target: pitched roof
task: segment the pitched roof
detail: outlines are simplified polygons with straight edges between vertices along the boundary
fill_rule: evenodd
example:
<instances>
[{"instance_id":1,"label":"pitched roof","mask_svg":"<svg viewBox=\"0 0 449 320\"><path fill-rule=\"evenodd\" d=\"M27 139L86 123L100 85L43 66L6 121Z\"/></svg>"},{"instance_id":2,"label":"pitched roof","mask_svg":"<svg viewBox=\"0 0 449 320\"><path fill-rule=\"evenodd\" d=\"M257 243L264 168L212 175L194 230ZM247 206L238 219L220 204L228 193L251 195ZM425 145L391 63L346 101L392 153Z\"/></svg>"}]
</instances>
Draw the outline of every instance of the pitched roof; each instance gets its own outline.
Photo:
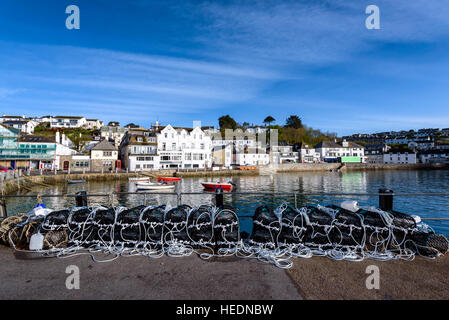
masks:
<instances>
[{"instance_id":1,"label":"pitched roof","mask_svg":"<svg viewBox=\"0 0 449 320\"><path fill-rule=\"evenodd\" d=\"M55 143L55 137L50 137L35 135L22 135L18 137L18 142L29 142L48 143Z\"/></svg>"},{"instance_id":2,"label":"pitched roof","mask_svg":"<svg viewBox=\"0 0 449 320\"><path fill-rule=\"evenodd\" d=\"M4 121L3 123L8 125L9 123L9 125L20 124L25 124L29 122L29 120L12 120L8 121Z\"/></svg>"},{"instance_id":3,"label":"pitched roof","mask_svg":"<svg viewBox=\"0 0 449 320\"><path fill-rule=\"evenodd\" d=\"M60 119L81 119L84 117L74 116L57 116L53 118Z\"/></svg>"},{"instance_id":4,"label":"pitched roof","mask_svg":"<svg viewBox=\"0 0 449 320\"><path fill-rule=\"evenodd\" d=\"M343 148L342 146L334 142L330 141L323 141L319 143L315 146L316 149L323 148Z\"/></svg>"},{"instance_id":5,"label":"pitched roof","mask_svg":"<svg viewBox=\"0 0 449 320\"><path fill-rule=\"evenodd\" d=\"M91 150L102 150L111 151L115 151L117 150L114 145L113 145L108 141L105 139L98 143L93 147L92 146Z\"/></svg>"}]
</instances>

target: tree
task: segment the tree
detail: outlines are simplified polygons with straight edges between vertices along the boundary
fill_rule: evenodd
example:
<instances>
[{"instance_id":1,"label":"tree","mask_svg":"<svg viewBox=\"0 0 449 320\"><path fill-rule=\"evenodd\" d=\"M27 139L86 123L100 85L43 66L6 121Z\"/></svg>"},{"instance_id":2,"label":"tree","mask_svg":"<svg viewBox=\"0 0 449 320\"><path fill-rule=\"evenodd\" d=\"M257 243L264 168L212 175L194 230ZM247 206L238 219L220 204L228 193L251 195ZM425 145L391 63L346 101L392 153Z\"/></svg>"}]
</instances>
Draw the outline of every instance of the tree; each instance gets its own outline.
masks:
<instances>
[{"instance_id":1,"label":"tree","mask_svg":"<svg viewBox=\"0 0 449 320\"><path fill-rule=\"evenodd\" d=\"M263 121L266 125L267 123L269 128L270 126L270 124L276 120L271 116L269 116Z\"/></svg>"},{"instance_id":2,"label":"tree","mask_svg":"<svg viewBox=\"0 0 449 320\"><path fill-rule=\"evenodd\" d=\"M288 118L287 118L285 127L288 128L290 128L299 129L303 127L302 121L299 117L295 115L292 115Z\"/></svg>"},{"instance_id":3,"label":"tree","mask_svg":"<svg viewBox=\"0 0 449 320\"><path fill-rule=\"evenodd\" d=\"M224 116L223 116L218 119L220 128L220 130L224 131L226 129L231 129L235 130L237 127L237 123L233 118L228 115Z\"/></svg>"}]
</instances>

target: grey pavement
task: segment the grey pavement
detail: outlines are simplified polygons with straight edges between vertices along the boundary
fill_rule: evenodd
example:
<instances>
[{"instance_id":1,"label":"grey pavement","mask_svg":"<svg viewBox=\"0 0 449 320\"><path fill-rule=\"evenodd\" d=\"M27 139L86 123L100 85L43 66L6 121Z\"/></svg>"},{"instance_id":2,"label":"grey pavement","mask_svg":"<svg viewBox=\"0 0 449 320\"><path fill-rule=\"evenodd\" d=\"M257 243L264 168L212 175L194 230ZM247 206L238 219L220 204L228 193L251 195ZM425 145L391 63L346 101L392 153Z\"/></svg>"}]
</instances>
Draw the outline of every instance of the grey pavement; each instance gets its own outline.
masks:
<instances>
[{"instance_id":1,"label":"grey pavement","mask_svg":"<svg viewBox=\"0 0 449 320\"><path fill-rule=\"evenodd\" d=\"M153 299L205 300L210 299L226 300L231 299L241 300L254 299L260 300L277 299L302 299L290 277L286 271L258 261L233 257L227 258L215 258L210 261L201 260L197 255L179 258L165 257L154 259L139 256L129 257L121 257L111 262L103 263L94 262L89 256L85 255L63 259L57 258L30 258L11 249L1 246L0 251L0 299ZM65 269L71 265L76 265L80 271L80 289L67 290L65 282L68 276Z\"/></svg>"}]
</instances>

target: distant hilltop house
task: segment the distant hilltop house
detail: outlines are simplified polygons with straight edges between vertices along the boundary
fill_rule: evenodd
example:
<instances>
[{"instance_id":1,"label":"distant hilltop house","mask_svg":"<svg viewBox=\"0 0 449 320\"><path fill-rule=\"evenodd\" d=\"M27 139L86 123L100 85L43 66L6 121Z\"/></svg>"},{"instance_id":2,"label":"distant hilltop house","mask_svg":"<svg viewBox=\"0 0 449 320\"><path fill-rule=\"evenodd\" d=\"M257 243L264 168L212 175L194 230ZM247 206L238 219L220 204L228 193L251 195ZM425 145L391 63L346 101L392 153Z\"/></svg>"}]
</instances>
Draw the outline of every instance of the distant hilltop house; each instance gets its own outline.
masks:
<instances>
[{"instance_id":1,"label":"distant hilltop house","mask_svg":"<svg viewBox=\"0 0 449 320\"><path fill-rule=\"evenodd\" d=\"M3 114L2 118L1 116L0 119L0 123L3 123L7 121L21 121L26 120L26 116L24 115L20 116L14 115L9 115Z\"/></svg>"},{"instance_id":2,"label":"distant hilltop house","mask_svg":"<svg viewBox=\"0 0 449 320\"><path fill-rule=\"evenodd\" d=\"M95 129L99 129L104 126L104 122L97 119L86 119L86 124L83 126L87 129L91 129L89 130Z\"/></svg>"},{"instance_id":3,"label":"distant hilltop house","mask_svg":"<svg viewBox=\"0 0 449 320\"><path fill-rule=\"evenodd\" d=\"M51 119L50 126L52 128L77 128L84 127L87 123L87 122L86 118L82 117L72 116L57 116Z\"/></svg>"},{"instance_id":4,"label":"distant hilltop house","mask_svg":"<svg viewBox=\"0 0 449 320\"><path fill-rule=\"evenodd\" d=\"M32 120L28 120L22 119L24 120L14 120L4 121L3 124L4 125L8 127L20 130L23 133L29 134L33 134L35 129L35 128L38 124L36 121Z\"/></svg>"},{"instance_id":5,"label":"distant hilltop house","mask_svg":"<svg viewBox=\"0 0 449 320\"><path fill-rule=\"evenodd\" d=\"M100 140L105 139L106 139L111 142L118 148L125 134L128 130L128 129L118 126L111 126L107 125L109 126L104 126L100 128L99 137L100 135Z\"/></svg>"}]
</instances>

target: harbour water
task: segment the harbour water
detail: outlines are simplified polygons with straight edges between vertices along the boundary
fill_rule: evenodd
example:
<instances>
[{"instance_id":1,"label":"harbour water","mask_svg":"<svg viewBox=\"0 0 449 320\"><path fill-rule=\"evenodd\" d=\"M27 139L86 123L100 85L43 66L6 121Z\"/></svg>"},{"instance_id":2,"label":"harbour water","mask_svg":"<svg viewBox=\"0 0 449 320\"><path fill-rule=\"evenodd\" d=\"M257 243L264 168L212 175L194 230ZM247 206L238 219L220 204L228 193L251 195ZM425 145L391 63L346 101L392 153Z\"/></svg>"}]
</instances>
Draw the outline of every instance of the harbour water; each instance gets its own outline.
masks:
<instances>
[{"instance_id":1,"label":"harbour water","mask_svg":"<svg viewBox=\"0 0 449 320\"><path fill-rule=\"evenodd\" d=\"M304 196L300 193L377 193L380 188L388 188L397 193L449 193L449 170L419 171L368 171L339 173L323 172L312 172L286 173L269 176L241 176L221 178L222 182L232 181L236 186L234 191L243 193L248 192L298 193L297 206L308 204L338 204L345 200L357 200L360 205L371 205L378 206L378 196ZM405 213L418 215L424 218L449 218L449 196L422 196L404 197L396 196L394 200L394 209ZM132 192L136 191L135 183L122 180L109 182L87 182L83 184L66 185L62 184L56 185L46 188L34 187L31 192L23 191L18 194L72 194L82 190L92 193L109 194L113 192ZM291 195L259 195L229 193L225 194L225 204L233 206L240 216L251 216L257 207L263 204L267 204L273 207L277 206L284 202L289 202L295 206L295 197ZM175 207L178 199L173 195L159 195L123 194L112 197L101 197L89 198L89 205L102 205L120 204L129 207L145 204L152 205L168 204ZM8 215L30 211L36 204L37 198L9 198L7 204ZM181 181L181 192L203 192L201 182L208 181L219 181L220 178L213 178L186 178ZM214 200L214 194L202 194L200 195L183 195L181 202L193 206L204 204L212 204ZM47 207L54 209L60 209L74 206L74 198L42 198ZM449 221L430 221L426 222L433 227L435 231L449 235ZM244 231L250 231L251 225L251 219L241 218L241 225Z\"/></svg>"}]
</instances>

